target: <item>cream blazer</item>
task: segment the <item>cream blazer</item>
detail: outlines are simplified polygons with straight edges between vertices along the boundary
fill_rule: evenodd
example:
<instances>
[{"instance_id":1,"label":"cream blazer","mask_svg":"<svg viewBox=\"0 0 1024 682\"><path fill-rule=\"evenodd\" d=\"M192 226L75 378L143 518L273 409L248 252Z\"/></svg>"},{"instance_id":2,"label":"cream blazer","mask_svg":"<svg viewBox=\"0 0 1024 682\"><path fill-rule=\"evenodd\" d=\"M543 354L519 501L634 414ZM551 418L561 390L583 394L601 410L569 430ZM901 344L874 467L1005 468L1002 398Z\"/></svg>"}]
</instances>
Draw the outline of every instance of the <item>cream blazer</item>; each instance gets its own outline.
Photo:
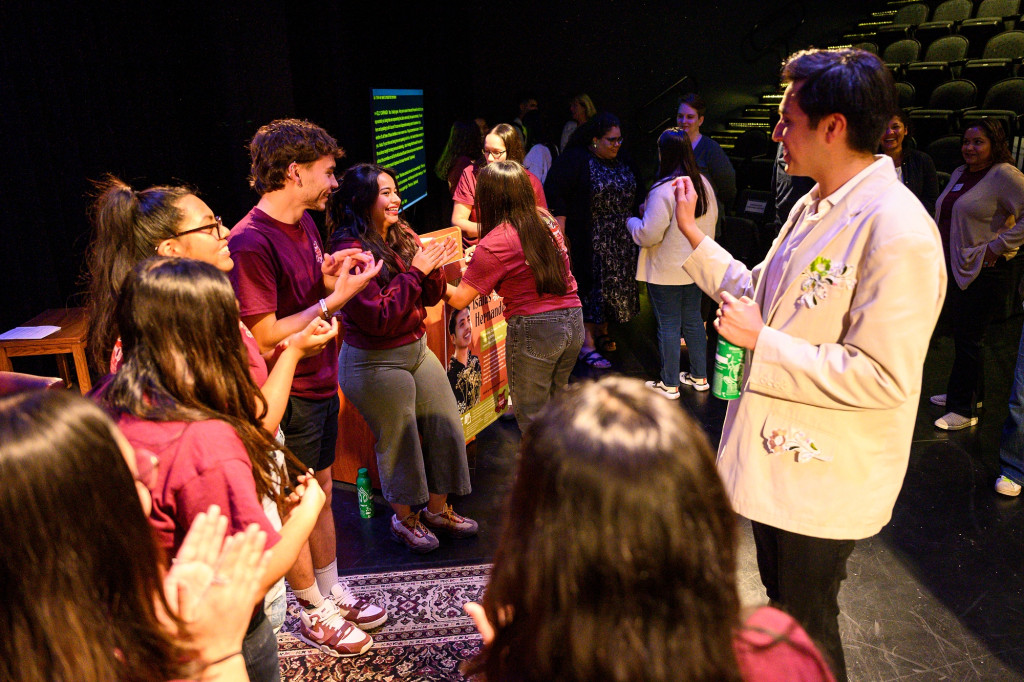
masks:
<instances>
[{"instance_id":1,"label":"cream blazer","mask_svg":"<svg viewBox=\"0 0 1024 682\"><path fill-rule=\"evenodd\" d=\"M935 224L916 197L897 179L891 160L883 156L851 181L854 185L821 219L794 252L775 290L766 292L762 273L794 226L803 223L817 198L818 185L797 203L764 261L751 271L710 239L704 239L683 266L701 288L720 301L722 291L749 296L760 305L766 325L746 360L741 397L728 405L718 457L719 470L736 511L753 520L807 536L832 539L858 539L874 535L888 522L906 472L927 347L944 299L946 280L941 243Z\"/></svg>"},{"instance_id":2,"label":"cream blazer","mask_svg":"<svg viewBox=\"0 0 1024 682\"><path fill-rule=\"evenodd\" d=\"M662 285L690 285L694 281L681 267L692 251L692 247L679 230L675 215L675 196L672 182L666 182L655 187L648 193L645 203L643 218L631 217L627 222L627 228L634 242L641 247L638 259L636 277L638 281ZM701 178L708 201L708 208L704 215L696 219L697 226L707 235L713 237L718 219L718 203L711 184L702 174Z\"/></svg>"}]
</instances>

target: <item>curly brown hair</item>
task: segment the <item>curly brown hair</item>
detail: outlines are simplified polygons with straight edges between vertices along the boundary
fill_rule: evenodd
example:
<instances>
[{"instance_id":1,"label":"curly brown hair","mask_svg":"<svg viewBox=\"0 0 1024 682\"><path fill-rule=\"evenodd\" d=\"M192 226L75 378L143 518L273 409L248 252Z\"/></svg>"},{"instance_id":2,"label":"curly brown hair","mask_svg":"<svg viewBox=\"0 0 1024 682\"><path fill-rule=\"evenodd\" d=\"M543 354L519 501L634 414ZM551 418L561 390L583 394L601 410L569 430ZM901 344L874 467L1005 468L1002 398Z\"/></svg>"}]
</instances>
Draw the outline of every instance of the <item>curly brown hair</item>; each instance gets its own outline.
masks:
<instances>
[{"instance_id":1,"label":"curly brown hair","mask_svg":"<svg viewBox=\"0 0 1024 682\"><path fill-rule=\"evenodd\" d=\"M283 187L289 165L294 162L303 165L310 164L325 156L343 157L345 152L324 129L309 121L296 119L279 119L259 128L248 147L251 160L249 184L260 196Z\"/></svg>"}]
</instances>

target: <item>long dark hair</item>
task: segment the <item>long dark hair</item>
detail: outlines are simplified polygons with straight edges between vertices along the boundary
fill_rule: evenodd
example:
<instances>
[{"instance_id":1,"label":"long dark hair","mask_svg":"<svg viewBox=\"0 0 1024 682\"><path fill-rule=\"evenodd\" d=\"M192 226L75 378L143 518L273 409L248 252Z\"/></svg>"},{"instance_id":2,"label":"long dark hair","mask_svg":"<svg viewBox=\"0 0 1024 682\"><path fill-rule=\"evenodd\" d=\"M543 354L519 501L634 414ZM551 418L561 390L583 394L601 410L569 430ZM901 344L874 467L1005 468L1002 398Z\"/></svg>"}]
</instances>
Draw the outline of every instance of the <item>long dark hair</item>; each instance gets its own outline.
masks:
<instances>
[{"instance_id":1,"label":"long dark hair","mask_svg":"<svg viewBox=\"0 0 1024 682\"><path fill-rule=\"evenodd\" d=\"M467 672L484 674L486 680L728 681L741 681L731 641L740 621L736 580L736 520L715 466L715 456L700 427L680 409L650 392L637 380L609 376L598 381L572 384L548 404L522 437L521 457L483 606L495 630L494 640L468 667Z\"/></svg>"},{"instance_id":2,"label":"long dark hair","mask_svg":"<svg viewBox=\"0 0 1024 682\"><path fill-rule=\"evenodd\" d=\"M158 621L158 610L180 628L165 600L159 566L163 560L139 501L132 475L112 432L113 425L98 406L67 391L39 391L0 399L0 478L5 489L0 499L0 621L7 625L0 642L0 679L15 681L68 680L88 682L190 679L196 673L192 653Z\"/></svg>"},{"instance_id":3,"label":"long dark hair","mask_svg":"<svg viewBox=\"0 0 1024 682\"><path fill-rule=\"evenodd\" d=\"M660 156L660 161L657 179L651 189L683 175L690 177L697 195L697 201L695 216L700 217L706 213L708 204L707 193L693 152L691 143L685 131L681 128L675 127L666 130L659 136L658 145Z\"/></svg>"},{"instance_id":4,"label":"long dark hair","mask_svg":"<svg viewBox=\"0 0 1024 682\"><path fill-rule=\"evenodd\" d=\"M97 194L90 211L95 233L89 250L87 278L89 291L88 306L90 323L87 335L88 357L100 375L108 372L110 357L117 335L114 310L124 278L139 261L154 255L157 247L163 240L173 238L184 216L176 203L194 191L189 188L181 186L159 186L137 191L111 174L96 184Z\"/></svg>"},{"instance_id":5,"label":"long dark hair","mask_svg":"<svg viewBox=\"0 0 1024 682\"><path fill-rule=\"evenodd\" d=\"M358 240L364 249L370 251L377 261L383 261L384 265L377 277L379 283L384 286L396 275L408 269L417 250L416 242L411 235L409 225L402 219L389 227L383 239L372 222L372 210L379 196L378 176L386 173L398 186L396 173L392 170L375 164L359 163L346 170L340 181L337 191L332 194L328 202L326 221L330 234L330 251L337 250L337 245L344 240Z\"/></svg>"},{"instance_id":6,"label":"long dark hair","mask_svg":"<svg viewBox=\"0 0 1024 682\"><path fill-rule=\"evenodd\" d=\"M464 121L459 120L453 123L451 127L449 137L434 170L436 176L442 180L447 181L449 173L455 160L463 156L473 160L479 158L482 145L482 136L479 127L474 120Z\"/></svg>"},{"instance_id":7,"label":"long dark hair","mask_svg":"<svg viewBox=\"0 0 1024 682\"><path fill-rule=\"evenodd\" d=\"M565 265L562 253L549 226L550 216L542 216L537 207L535 194L525 170L519 163L512 161L502 161L489 164L479 171L475 200L481 223L481 239L501 223L510 223L519 236L525 258L531 269L538 294L564 295L567 290Z\"/></svg>"},{"instance_id":8,"label":"long dark hair","mask_svg":"<svg viewBox=\"0 0 1024 682\"><path fill-rule=\"evenodd\" d=\"M302 473L303 467L285 448L281 448L260 425L267 410L267 402L251 377L247 356L239 331L239 308L227 276L212 265L191 259L154 257L138 264L127 277L115 312L124 350L124 363L108 384L100 389L100 399L117 413L128 413L145 420L191 422L216 419L232 425L250 457L258 496L274 499L280 506L283 500L279 483L290 480L271 452L284 449L292 474Z\"/></svg>"}]
</instances>

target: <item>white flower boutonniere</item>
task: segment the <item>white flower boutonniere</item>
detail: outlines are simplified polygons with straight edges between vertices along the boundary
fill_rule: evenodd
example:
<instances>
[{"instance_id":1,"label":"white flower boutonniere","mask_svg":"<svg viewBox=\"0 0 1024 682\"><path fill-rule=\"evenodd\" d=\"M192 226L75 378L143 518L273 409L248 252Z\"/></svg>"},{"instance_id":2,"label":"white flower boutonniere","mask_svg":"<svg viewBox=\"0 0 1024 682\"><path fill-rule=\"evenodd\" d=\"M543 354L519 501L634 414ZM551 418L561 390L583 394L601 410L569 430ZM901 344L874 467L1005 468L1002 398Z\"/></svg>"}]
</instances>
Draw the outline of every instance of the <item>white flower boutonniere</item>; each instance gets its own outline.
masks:
<instances>
[{"instance_id":1,"label":"white flower boutonniere","mask_svg":"<svg viewBox=\"0 0 1024 682\"><path fill-rule=\"evenodd\" d=\"M803 463L813 459L828 462L833 460L832 456L822 452L814 441L807 437L804 432L798 430L774 429L767 441L766 446L770 454L776 454L793 453L796 462Z\"/></svg>"},{"instance_id":2,"label":"white flower boutonniere","mask_svg":"<svg viewBox=\"0 0 1024 682\"><path fill-rule=\"evenodd\" d=\"M805 278L801 285L802 293L797 302L809 308L813 308L828 296L830 287L839 287L847 289L852 289L856 283L849 266L841 263L834 263L831 259L820 256L815 258L804 272Z\"/></svg>"}]
</instances>

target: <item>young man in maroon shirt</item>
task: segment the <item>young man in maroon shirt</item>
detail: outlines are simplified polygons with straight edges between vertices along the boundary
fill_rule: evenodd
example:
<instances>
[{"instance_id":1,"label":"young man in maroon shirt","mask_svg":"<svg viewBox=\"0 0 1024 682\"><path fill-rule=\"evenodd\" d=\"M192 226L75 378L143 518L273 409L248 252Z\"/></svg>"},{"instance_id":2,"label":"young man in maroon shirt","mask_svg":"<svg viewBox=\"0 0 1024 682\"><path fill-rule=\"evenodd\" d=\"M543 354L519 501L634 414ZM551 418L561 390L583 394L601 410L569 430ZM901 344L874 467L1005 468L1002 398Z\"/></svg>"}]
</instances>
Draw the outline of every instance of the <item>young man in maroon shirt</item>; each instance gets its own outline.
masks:
<instances>
[{"instance_id":1,"label":"young man in maroon shirt","mask_svg":"<svg viewBox=\"0 0 1024 682\"><path fill-rule=\"evenodd\" d=\"M333 138L318 126L307 121L285 118L259 128L250 145L251 166L250 185L261 195L258 203L231 231L228 244L236 267L230 272L243 320L266 353L318 316L329 319L380 271L370 255L353 249L326 256L310 210L324 211L329 194L339 186L335 177L336 159L344 153ZM287 409L281 423L287 447L314 472L327 498L305 550L286 576L302 607L300 637L331 655L353 655L367 650L369 638L345 623L346 620L367 630L382 624L388 616L381 608L356 598L338 578L334 521L331 508L332 476L338 422L337 343L333 339L321 350L298 362Z\"/></svg>"}]
</instances>

